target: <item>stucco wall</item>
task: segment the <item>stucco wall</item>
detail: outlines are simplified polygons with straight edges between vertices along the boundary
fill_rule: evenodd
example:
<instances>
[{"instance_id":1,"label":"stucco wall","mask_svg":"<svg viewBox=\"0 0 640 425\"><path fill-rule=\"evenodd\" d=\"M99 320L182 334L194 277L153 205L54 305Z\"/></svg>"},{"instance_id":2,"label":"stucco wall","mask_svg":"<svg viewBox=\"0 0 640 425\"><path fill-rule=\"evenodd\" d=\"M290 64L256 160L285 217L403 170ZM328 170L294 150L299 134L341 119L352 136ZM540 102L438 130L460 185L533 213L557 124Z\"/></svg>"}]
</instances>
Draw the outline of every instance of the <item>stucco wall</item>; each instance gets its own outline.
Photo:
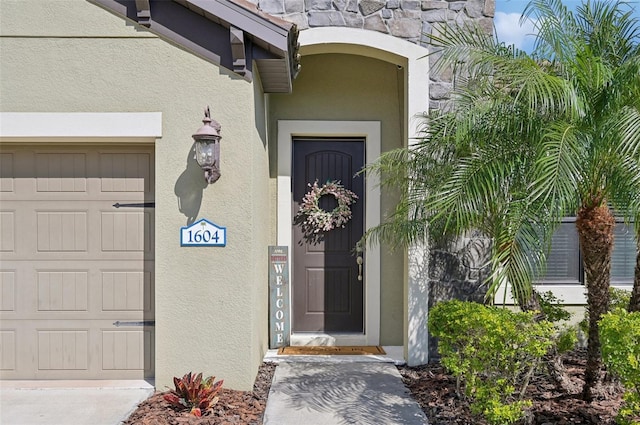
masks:
<instances>
[{"instance_id":1,"label":"stucco wall","mask_svg":"<svg viewBox=\"0 0 640 425\"><path fill-rule=\"evenodd\" d=\"M161 388L171 384L172 377L193 370L215 375L225 380L225 386L240 389L251 388L267 339L267 249L270 237L268 216L262 212L269 202L267 157L261 89L226 70L207 62L85 1L2 0L0 4L0 94L0 110L6 112L162 112L163 137L156 142L155 276L156 310L156 387ZM222 177L216 184L206 187L201 171L193 160L191 136L200 125L205 105L211 105L212 116L222 124ZM179 229L190 221L203 217L227 227L228 239L226 248L180 248Z\"/></svg>"},{"instance_id":2,"label":"stucco wall","mask_svg":"<svg viewBox=\"0 0 640 425\"><path fill-rule=\"evenodd\" d=\"M276 141L277 120L333 120L380 121L382 134L381 148L383 152L403 146L402 130L404 117L401 112L403 103L404 71L394 64L363 56L340 54L319 54L303 56L301 61L302 69L294 82L293 93L288 95L270 95L270 140ZM380 266L381 280L381 345L403 345L403 275L404 255L402 251L390 252L387 246L383 246ZM383 191L381 203L382 215L394 208L397 199L388 191ZM271 146L272 170L276 165L275 146Z\"/></svg>"}]
</instances>

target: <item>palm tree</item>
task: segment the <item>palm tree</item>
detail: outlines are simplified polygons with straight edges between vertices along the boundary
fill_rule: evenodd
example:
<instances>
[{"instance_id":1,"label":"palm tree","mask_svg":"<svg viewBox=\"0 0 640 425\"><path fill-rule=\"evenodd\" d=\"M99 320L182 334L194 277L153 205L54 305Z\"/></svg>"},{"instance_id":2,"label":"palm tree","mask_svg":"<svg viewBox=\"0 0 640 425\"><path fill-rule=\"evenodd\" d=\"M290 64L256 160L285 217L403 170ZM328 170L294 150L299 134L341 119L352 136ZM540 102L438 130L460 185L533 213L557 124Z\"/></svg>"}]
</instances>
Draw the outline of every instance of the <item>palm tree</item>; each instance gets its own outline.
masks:
<instances>
[{"instance_id":1,"label":"palm tree","mask_svg":"<svg viewBox=\"0 0 640 425\"><path fill-rule=\"evenodd\" d=\"M635 312L640 311L640 196L638 196L631 202L630 217L634 222L636 242L637 246L636 263L634 273L634 278L632 291L628 307L628 312ZM636 86L636 91L628 94L631 102L635 101L635 107L626 108L625 126L630 138L636 137L640 131L640 116L637 112L640 108L640 92ZM638 144L630 143L627 153L634 155L637 153L632 149Z\"/></svg>"},{"instance_id":2,"label":"palm tree","mask_svg":"<svg viewBox=\"0 0 640 425\"><path fill-rule=\"evenodd\" d=\"M636 263L634 271L634 281L630 299L629 304L627 310L630 312L635 312L640 311L640 233L636 232L636 239L638 247L637 249L638 251L636 259ZM636 221L636 227L640 225L640 222Z\"/></svg>"},{"instance_id":3,"label":"palm tree","mask_svg":"<svg viewBox=\"0 0 640 425\"><path fill-rule=\"evenodd\" d=\"M609 291L611 259L615 221L610 205L620 211L625 211L638 188L639 171L636 150L629 147L639 144L640 130L630 131L629 121L638 116L637 100L628 95L637 95L640 84L640 49L638 45L639 30L637 21L623 3L589 2L579 7L575 15L567 10L559 1L538 1L530 2L525 14L537 18L538 25L537 52L557 64L562 76L571 84L579 101L578 115L571 119L556 120L549 137L557 147L567 144L576 168L571 180L554 178L546 182L539 179L533 183L543 193L553 193L554 187L561 185L574 192L574 196L560 201L562 205L576 210L576 221L586 278L589 319L587 358L583 396L589 402L593 397L592 390L599 377L601 363L598 324L601 317L609 309Z\"/></svg>"},{"instance_id":4,"label":"palm tree","mask_svg":"<svg viewBox=\"0 0 640 425\"><path fill-rule=\"evenodd\" d=\"M385 155L369 170L380 172L387 184L399 184L404 188L403 197L394 215L367 235L369 239L411 243L424 237L461 236L475 228L492 240L491 264L492 273L488 283L488 297L493 298L501 286L509 285L521 306L531 300L533 278L544 266L545 249L549 247L551 235L564 216L575 215L586 278L589 314L588 353L584 398L591 401L600 370L599 318L608 310L611 255L613 244L614 212L624 214L640 191L640 133L638 95L640 87L640 27L624 2L588 1L572 13L558 0L532 0L527 7L524 15L535 20L538 32L534 54L530 55L504 45L477 29L466 26L442 28L429 39L440 57L437 67L451 67L455 78L452 96L454 110L430 113L425 121L424 138L410 149Z\"/></svg>"}]
</instances>

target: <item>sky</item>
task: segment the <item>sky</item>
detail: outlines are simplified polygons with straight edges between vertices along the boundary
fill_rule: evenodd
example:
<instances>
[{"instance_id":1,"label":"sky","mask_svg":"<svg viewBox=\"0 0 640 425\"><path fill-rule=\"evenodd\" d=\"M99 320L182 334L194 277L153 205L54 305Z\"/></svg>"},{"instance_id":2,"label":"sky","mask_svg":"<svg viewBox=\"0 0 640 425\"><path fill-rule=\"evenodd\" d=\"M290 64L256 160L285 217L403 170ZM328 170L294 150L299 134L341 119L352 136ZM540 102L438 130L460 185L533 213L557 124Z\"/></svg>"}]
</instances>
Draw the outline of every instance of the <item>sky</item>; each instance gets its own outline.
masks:
<instances>
[{"instance_id":1,"label":"sky","mask_svg":"<svg viewBox=\"0 0 640 425\"><path fill-rule=\"evenodd\" d=\"M521 14L529 0L496 0L496 11L494 21L499 40L507 44L515 44L516 47L529 52L533 49L533 43L534 39L533 32L533 24L529 22L522 26L520 24L520 18ZM629 2L636 10L635 14L640 20L640 0L633 0ZM564 0L563 3L572 9L583 2L580 0Z\"/></svg>"}]
</instances>

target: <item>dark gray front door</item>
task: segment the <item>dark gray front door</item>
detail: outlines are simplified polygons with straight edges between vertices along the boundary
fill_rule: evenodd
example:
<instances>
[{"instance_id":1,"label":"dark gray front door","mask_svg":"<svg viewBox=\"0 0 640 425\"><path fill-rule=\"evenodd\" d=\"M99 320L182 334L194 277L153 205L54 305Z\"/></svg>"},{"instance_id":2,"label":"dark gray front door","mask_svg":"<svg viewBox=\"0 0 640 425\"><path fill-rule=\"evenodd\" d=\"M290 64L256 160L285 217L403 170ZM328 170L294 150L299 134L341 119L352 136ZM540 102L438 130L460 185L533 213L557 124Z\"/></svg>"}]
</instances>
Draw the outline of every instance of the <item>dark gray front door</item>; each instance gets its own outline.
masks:
<instances>
[{"instance_id":1,"label":"dark gray front door","mask_svg":"<svg viewBox=\"0 0 640 425\"><path fill-rule=\"evenodd\" d=\"M338 180L348 189L354 192L360 198L351 206L352 218L345 227L332 230L324 234L324 240L320 242L305 242L299 226L294 225L293 232L293 330L297 332L363 332L364 300L364 276L359 271L355 249L356 242L363 236L365 195L364 175L353 176L364 167L365 145L363 138L329 139L315 138L295 138L293 142L293 196L292 215L299 210L301 200L316 180L321 185L328 181ZM320 199L319 206L328 211L336 207L336 200L328 194Z\"/></svg>"}]
</instances>

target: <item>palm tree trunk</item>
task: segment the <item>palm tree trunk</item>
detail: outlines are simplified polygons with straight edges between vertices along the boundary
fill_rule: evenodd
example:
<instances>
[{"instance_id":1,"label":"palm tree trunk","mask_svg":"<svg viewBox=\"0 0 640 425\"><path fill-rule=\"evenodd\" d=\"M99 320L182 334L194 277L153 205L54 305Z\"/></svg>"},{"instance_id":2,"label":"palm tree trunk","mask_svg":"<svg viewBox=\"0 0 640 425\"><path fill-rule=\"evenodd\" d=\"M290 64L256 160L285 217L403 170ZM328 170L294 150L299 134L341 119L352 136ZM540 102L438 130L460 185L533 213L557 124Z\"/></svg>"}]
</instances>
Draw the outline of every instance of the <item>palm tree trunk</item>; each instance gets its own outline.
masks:
<instances>
[{"instance_id":1,"label":"palm tree trunk","mask_svg":"<svg viewBox=\"0 0 640 425\"><path fill-rule=\"evenodd\" d=\"M611 259L613 244L613 233L615 220L606 203L602 201L594 206L584 206L578 211L576 225L579 236L580 246L583 256L583 264L586 276L587 292L587 299L589 314L589 325L587 351L587 361L585 373L585 383L583 389L583 398L589 402L593 400L593 391L600 378L601 364L601 355L598 323L602 315L609 310L609 294Z\"/></svg>"},{"instance_id":2,"label":"palm tree trunk","mask_svg":"<svg viewBox=\"0 0 640 425\"><path fill-rule=\"evenodd\" d=\"M640 311L640 232L638 232L636 238L638 246L638 252L637 252L633 287L628 307L628 312L635 312ZM640 222L635 225L640 227Z\"/></svg>"},{"instance_id":3,"label":"palm tree trunk","mask_svg":"<svg viewBox=\"0 0 640 425\"><path fill-rule=\"evenodd\" d=\"M528 294L523 293L521 292L513 291L513 295L521 310L525 312L532 311L536 312L534 319L536 321L540 321L545 319L545 315L542 311L540 300L540 295L535 289L531 289Z\"/></svg>"}]
</instances>

